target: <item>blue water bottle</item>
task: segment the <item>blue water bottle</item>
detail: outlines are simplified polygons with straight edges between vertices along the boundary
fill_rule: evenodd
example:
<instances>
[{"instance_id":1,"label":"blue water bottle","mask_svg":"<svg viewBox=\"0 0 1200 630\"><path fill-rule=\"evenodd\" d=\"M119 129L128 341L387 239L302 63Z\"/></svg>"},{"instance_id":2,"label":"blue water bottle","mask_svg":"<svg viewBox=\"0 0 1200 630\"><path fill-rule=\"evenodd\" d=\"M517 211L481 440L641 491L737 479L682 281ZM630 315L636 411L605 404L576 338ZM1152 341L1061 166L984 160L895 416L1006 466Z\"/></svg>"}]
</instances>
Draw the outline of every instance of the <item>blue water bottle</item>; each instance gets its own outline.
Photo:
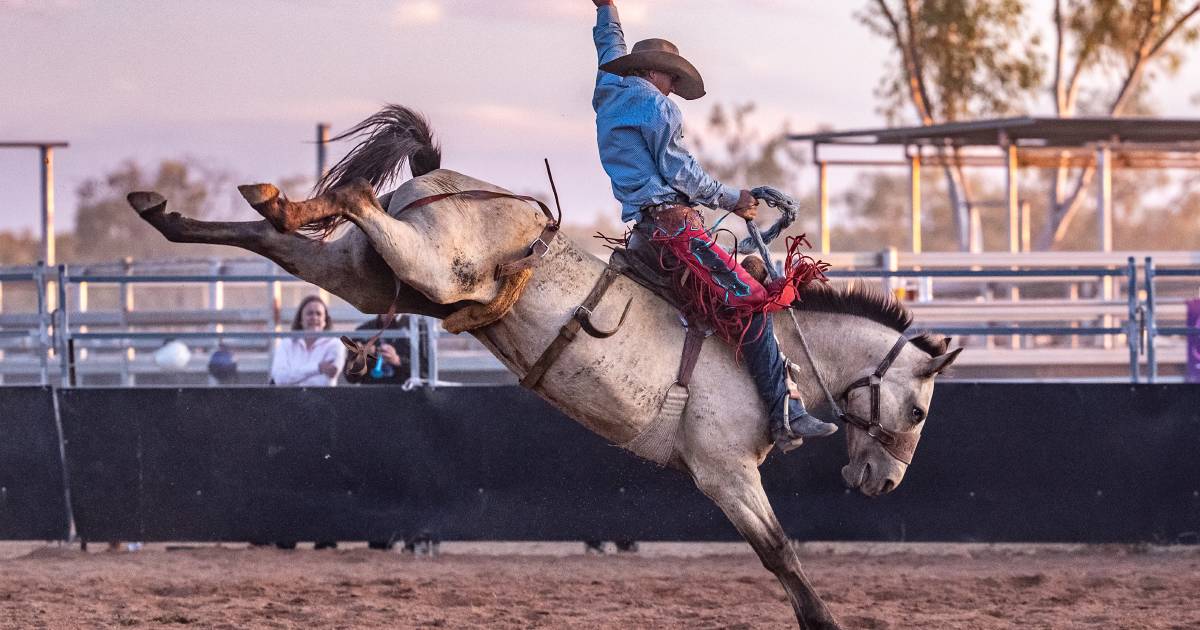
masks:
<instances>
[{"instance_id":1,"label":"blue water bottle","mask_svg":"<svg viewBox=\"0 0 1200 630\"><path fill-rule=\"evenodd\" d=\"M370 372L371 378L379 379L384 376L383 365L384 367L384 359L382 354L378 355L375 363Z\"/></svg>"}]
</instances>

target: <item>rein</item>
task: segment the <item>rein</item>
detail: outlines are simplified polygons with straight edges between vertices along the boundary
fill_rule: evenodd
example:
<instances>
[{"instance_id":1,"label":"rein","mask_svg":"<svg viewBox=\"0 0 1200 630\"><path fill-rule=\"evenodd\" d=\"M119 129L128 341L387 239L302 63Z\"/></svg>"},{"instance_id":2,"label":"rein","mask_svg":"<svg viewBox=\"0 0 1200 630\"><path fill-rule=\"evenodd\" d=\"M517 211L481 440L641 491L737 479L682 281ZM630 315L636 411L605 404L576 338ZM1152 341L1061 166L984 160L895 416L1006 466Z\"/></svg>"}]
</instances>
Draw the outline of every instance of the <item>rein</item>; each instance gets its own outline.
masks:
<instances>
[{"instance_id":1,"label":"rein","mask_svg":"<svg viewBox=\"0 0 1200 630\"><path fill-rule=\"evenodd\" d=\"M851 391L863 387L869 387L871 402L871 420L843 410L828 388L817 366L794 313L789 309L798 334L806 361L817 380L837 418L844 423L864 431L866 435L878 442L891 457L907 465L911 464L912 458L919 440L919 435L908 432L893 431L881 425L879 406L882 379L909 340L902 334L876 368L872 374L854 381L845 389L840 398L847 401Z\"/></svg>"},{"instance_id":2,"label":"rein","mask_svg":"<svg viewBox=\"0 0 1200 630\"><path fill-rule=\"evenodd\" d=\"M455 333L487 325L503 317L520 296L531 275L531 271L549 252L551 243L560 230L562 211L549 163L546 159L545 164L558 212L557 216L551 212L546 204L540 200L530 196L486 190L470 190L446 192L427 196L412 201L396 212L397 216L406 211L450 198L463 198L475 200L513 199L535 203L548 220L541 233L528 247L524 256L511 262L497 264L493 278L506 281L497 299L503 304L470 305L450 315L457 323ZM397 303L402 285L397 278L395 295L381 322L381 329L364 344L343 335L340 340L347 348L351 365L355 366L351 373L360 376L368 371L369 357L374 356L376 344L385 330L389 328L397 317Z\"/></svg>"}]
</instances>

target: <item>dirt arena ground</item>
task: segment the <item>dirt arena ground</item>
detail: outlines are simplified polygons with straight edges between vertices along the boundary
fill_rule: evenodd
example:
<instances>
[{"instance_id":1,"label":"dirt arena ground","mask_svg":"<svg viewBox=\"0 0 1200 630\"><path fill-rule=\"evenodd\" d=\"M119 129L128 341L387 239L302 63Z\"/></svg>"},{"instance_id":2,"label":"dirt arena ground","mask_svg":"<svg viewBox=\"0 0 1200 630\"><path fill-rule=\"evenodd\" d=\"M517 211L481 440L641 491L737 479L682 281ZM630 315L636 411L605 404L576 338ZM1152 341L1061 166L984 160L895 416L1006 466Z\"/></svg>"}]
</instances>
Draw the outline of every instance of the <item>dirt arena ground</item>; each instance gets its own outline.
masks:
<instances>
[{"instance_id":1,"label":"dirt arena ground","mask_svg":"<svg viewBox=\"0 0 1200 630\"><path fill-rule=\"evenodd\" d=\"M320 551L207 545L178 549L153 544L138 552L121 552L25 543L0 543L0 628L181 627L212 628L777 628L794 626L793 616L776 581L741 544L643 544L639 554L584 555L581 544L477 543L444 544L437 558L368 550L360 545ZM860 545L811 543L797 547L811 577L846 625L854 628L1200 628L1200 548L1166 548L946 545Z\"/></svg>"}]
</instances>

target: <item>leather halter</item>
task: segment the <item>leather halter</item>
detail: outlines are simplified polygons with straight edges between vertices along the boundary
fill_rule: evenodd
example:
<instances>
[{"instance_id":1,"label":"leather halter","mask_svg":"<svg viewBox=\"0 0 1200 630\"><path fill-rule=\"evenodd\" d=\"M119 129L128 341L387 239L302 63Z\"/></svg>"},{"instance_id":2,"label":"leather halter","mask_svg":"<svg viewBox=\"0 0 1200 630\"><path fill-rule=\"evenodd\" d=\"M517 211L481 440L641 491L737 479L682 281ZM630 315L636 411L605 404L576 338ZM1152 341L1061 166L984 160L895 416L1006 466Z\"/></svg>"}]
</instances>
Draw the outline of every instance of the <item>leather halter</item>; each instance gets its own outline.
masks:
<instances>
[{"instance_id":1,"label":"leather halter","mask_svg":"<svg viewBox=\"0 0 1200 630\"><path fill-rule=\"evenodd\" d=\"M863 431L870 437L880 443L890 456L907 465L911 463L913 455L920 437L919 433L893 431L880 424L880 393L882 379L908 341L902 334L871 375L859 379L850 384L841 396L842 400L847 401L850 392L857 388L868 387L870 391L871 405L871 417L869 421L848 411L838 413L840 420Z\"/></svg>"}]
</instances>

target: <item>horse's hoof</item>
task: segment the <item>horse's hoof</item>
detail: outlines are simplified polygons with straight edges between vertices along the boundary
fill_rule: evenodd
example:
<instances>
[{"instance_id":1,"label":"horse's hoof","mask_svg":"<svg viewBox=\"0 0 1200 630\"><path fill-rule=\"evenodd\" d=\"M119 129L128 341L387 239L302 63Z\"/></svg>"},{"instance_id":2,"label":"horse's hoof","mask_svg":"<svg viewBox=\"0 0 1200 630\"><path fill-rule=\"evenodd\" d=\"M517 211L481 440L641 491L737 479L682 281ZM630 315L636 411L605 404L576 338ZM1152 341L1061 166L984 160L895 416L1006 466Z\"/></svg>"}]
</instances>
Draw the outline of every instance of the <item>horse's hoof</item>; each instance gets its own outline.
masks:
<instances>
[{"instance_id":1,"label":"horse's hoof","mask_svg":"<svg viewBox=\"0 0 1200 630\"><path fill-rule=\"evenodd\" d=\"M260 184L240 185L237 187L239 192L250 205L256 207L271 201L279 197L280 191L274 185L266 183Z\"/></svg>"},{"instance_id":2,"label":"horse's hoof","mask_svg":"<svg viewBox=\"0 0 1200 630\"><path fill-rule=\"evenodd\" d=\"M273 184L264 184L238 185L238 190L245 200L278 231L282 233L288 233L294 231L298 226L292 224L288 217L286 204L282 202L281 192Z\"/></svg>"},{"instance_id":3,"label":"horse's hoof","mask_svg":"<svg viewBox=\"0 0 1200 630\"><path fill-rule=\"evenodd\" d=\"M141 215L153 212L160 212L165 209L167 201L165 197L153 191L135 191L127 194L127 202Z\"/></svg>"}]
</instances>

